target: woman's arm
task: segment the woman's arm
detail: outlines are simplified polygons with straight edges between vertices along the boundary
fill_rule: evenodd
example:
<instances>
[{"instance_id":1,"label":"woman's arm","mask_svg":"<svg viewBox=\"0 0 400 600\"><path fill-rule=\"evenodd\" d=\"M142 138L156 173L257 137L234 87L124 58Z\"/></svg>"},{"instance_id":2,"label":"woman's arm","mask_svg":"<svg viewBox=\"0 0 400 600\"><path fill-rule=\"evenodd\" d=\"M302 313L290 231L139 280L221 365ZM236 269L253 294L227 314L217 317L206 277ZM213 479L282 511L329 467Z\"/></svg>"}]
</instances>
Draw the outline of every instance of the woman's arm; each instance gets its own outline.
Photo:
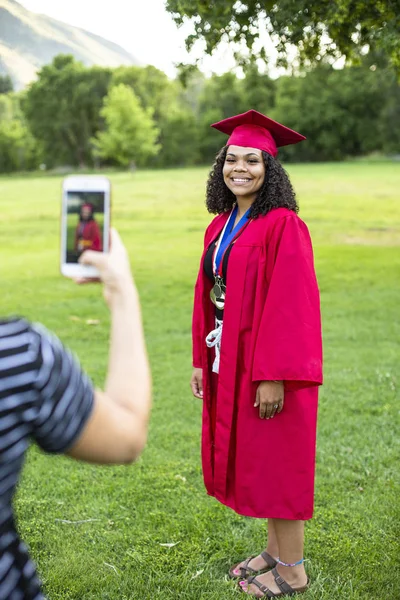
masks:
<instances>
[{"instance_id":1,"label":"woman's arm","mask_svg":"<svg viewBox=\"0 0 400 600\"><path fill-rule=\"evenodd\" d=\"M105 391L96 391L93 410L79 439L68 452L72 457L88 461L106 463L124 463L134 461L145 446L151 401L151 378L144 338L138 295L131 275L127 253L118 235L113 230L110 255L91 251L85 252L81 258L81 263L93 265L99 270L104 286L104 295L111 312L111 335L108 370Z\"/></svg>"},{"instance_id":2,"label":"woman's arm","mask_svg":"<svg viewBox=\"0 0 400 600\"><path fill-rule=\"evenodd\" d=\"M268 254L267 277L269 284L266 300L257 336L253 365L252 378L254 382L269 381L283 381L287 390L322 384L322 342L319 291L315 273L311 240L306 226L294 213L277 220L269 241Z\"/></svg>"}]
</instances>

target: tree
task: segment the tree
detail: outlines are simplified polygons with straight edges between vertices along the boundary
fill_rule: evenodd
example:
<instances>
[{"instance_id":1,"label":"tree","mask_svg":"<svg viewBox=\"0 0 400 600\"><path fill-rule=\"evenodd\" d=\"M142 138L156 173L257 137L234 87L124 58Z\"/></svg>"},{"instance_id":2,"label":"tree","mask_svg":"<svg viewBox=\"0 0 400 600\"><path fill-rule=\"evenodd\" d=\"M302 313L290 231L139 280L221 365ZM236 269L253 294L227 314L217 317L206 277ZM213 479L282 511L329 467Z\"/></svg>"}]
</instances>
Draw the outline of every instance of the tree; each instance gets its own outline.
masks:
<instances>
[{"instance_id":1,"label":"tree","mask_svg":"<svg viewBox=\"0 0 400 600\"><path fill-rule=\"evenodd\" d=\"M11 77L8 75L3 75L5 76L0 76L0 94L5 94L9 93L13 91L13 83Z\"/></svg>"},{"instance_id":2,"label":"tree","mask_svg":"<svg viewBox=\"0 0 400 600\"><path fill-rule=\"evenodd\" d=\"M364 65L335 70L330 65L322 65L302 77L281 77L277 83L276 106L270 116L307 136L307 141L298 145L283 147L279 153L280 158L316 161L342 160L350 156L360 156L376 151L382 151L385 146L383 131L388 124L382 122L390 94L390 87L393 83L393 72L391 80L388 72L374 71ZM392 130L399 132L400 125L392 120L391 125ZM393 140L397 133L392 133Z\"/></svg>"},{"instance_id":3,"label":"tree","mask_svg":"<svg viewBox=\"0 0 400 600\"><path fill-rule=\"evenodd\" d=\"M159 132L154 123L151 109L144 109L130 87L124 84L120 84L111 88L104 100L104 105L100 112L105 122L105 130L100 132L92 140L95 155L99 157L124 166L134 163L140 166L145 164L149 157L154 156L159 152L160 147L156 142Z\"/></svg>"},{"instance_id":4,"label":"tree","mask_svg":"<svg viewBox=\"0 0 400 600\"><path fill-rule=\"evenodd\" d=\"M343 55L350 59L358 58L365 47L375 51L382 51L389 59L392 65L400 71L400 7L399 0L279 0L211 0L207 2L200 0L167 0L166 6L177 24L181 25L188 19L192 19L195 27L195 33L187 37L186 44L189 50L198 39L206 42L206 51L209 55L222 41L228 41L245 46L253 58L267 59L266 49L257 50L260 34L260 27L269 33L278 52L278 65L288 66L288 49L296 47L300 64L314 64L325 56L337 58Z\"/></svg>"},{"instance_id":5,"label":"tree","mask_svg":"<svg viewBox=\"0 0 400 600\"><path fill-rule=\"evenodd\" d=\"M104 97L107 93L112 71L107 68L97 67L87 68L69 55L57 55L51 64L42 68L36 81L32 84L27 93L23 108L34 136L40 141L43 146L46 163L51 166L58 164L84 165L92 162L90 138L97 133L101 125L100 111Z\"/></svg>"},{"instance_id":6,"label":"tree","mask_svg":"<svg viewBox=\"0 0 400 600\"><path fill-rule=\"evenodd\" d=\"M0 95L0 172L9 172L21 170L30 170L38 167L41 161L40 147L30 131L20 107L21 94L10 93Z\"/></svg>"},{"instance_id":7,"label":"tree","mask_svg":"<svg viewBox=\"0 0 400 600\"><path fill-rule=\"evenodd\" d=\"M23 122L17 119L0 122L0 172L8 172L34 169L38 167L39 161L39 155L36 143L29 130Z\"/></svg>"},{"instance_id":8,"label":"tree","mask_svg":"<svg viewBox=\"0 0 400 600\"><path fill-rule=\"evenodd\" d=\"M248 108L241 81L232 73L229 72L219 76L214 75L206 81L199 98L198 114L198 124L200 136L199 149L201 162L208 163L214 158L217 152L225 143L227 137L210 127L211 124L236 114L246 111Z\"/></svg>"},{"instance_id":9,"label":"tree","mask_svg":"<svg viewBox=\"0 0 400 600\"><path fill-rule=\"evenodd\" d=\"M161 123L159 141L161 145L160 153L154 161L154 165L163 167L178 166L184 166L196 164L199 157L199 127L194 113L190 109L184 108L177 108L164 119Z\"/></svg>"},{"instance_id":10,"label":"tree","mask_svg":"<svg viewBox=\"0 0 400 600\"><path fill-rule=\"evenodd\" d=\"M276 82L267 75L265 74L261 74L255 64L251 64L245 71L245 78L240 83L243 90L244 103L246 110L251 109L257 110L268 115L275 104Z\"/></svg>"},{"instance_id":11,"label":"tree","mask_svg":"<svg viewBox=\"0 0 400 600\"><path fill-rule=\"evenodd\" d=\"M176 103L179 91L175 83L170 81L165 73L151 65L145 67L131 66L122 66L116 69L113 73L111 85L124 84L130 86L144 108L153 108L153 119L158 123L161 117L171 109Z\"/></svg>"},{"instance_id":12,"label":"tree","mask_svg":"<svg viewBox=\"0 0 400 600\"><path fill-rule=\"evenodd\" d=\"M199 134L196 121L196 116L199 100L199 93L204 84L204 75L199 72L193 72L187 86L183 88L179 81L172 81L161 71L150 65L146 67L129 66L120 67L113 72L112 85L122 83L129 86L138 98L142 106L152 110L152 116L159 131L160 153L151 161L151 165L162 166L180 166L193 164L198 159L198 144Z\"/></svg>"}]
</instances>

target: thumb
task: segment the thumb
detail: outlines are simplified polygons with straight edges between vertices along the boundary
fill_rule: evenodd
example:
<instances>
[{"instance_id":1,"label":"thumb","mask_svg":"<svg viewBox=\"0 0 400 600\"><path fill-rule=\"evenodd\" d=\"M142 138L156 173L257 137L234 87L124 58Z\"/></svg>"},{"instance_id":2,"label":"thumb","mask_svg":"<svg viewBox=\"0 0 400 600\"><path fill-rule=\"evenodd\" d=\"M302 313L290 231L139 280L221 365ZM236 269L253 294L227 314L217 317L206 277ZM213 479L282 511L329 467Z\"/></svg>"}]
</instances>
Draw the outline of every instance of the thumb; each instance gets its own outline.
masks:
<instances>
[{"instance_id":1,"label":"thumb","mask_svg":"<svg viewBox=\"0 0 400 600\"><path fill-rule=\"evenodd\" d=\"M118 232L115 228L111 228L110 233L110 247L119 247L123 246L123 243L121 238Z\"/></svg>"},{"instance_id":2,"label":"thumb","mask_svg":"<svg viewBox=\"0 0 400 600\"><path fill-rule=\"evenodd\" d=\"M259 389L257 387L256 397L254 405L254 407L258 407L260 403Z\"/></svg>"},{"instance_id":3,"label":"thumb","mask_svg":"<svg viewBox=\"0 0 400 600\"><path fill-rule=\"evenodd\" d=\"M79 264L87 265L95 267L99 269L104 265L105 257L102 252L97 252L90 250L86 250L79 259Z\"/></svg>"}]
</instances>

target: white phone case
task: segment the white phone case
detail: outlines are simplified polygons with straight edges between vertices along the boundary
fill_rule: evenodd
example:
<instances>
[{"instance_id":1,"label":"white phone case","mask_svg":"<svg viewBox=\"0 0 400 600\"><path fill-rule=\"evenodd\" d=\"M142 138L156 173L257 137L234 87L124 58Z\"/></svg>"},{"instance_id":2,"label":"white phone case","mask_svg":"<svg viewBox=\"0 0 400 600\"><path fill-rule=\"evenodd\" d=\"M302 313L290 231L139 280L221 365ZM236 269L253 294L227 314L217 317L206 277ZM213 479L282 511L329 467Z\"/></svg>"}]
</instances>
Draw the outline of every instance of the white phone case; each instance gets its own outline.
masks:
<instances>
[{"instance_id":1,"label":"white phone case","mask_svg":"<svg viewBox=\"0 0 400 600\"><path fill-rule=\"evenodd\" d=\"M90 193L104 193L104 217L102 233L102 252L108 252L109 247L110 214L111 192L111 186L108 177L93 175L82 175L80 176L70 176L64 179L62 189L61 230L61 240L60 267L62 275L71 278L97 278L99 274L96 268L89 266L85 266L75 262L68 262L67 242L68 212L68 204L70 195L75 194L77 198L81 194L86 198L90 197Z\"/></svg>"}]
</instances>

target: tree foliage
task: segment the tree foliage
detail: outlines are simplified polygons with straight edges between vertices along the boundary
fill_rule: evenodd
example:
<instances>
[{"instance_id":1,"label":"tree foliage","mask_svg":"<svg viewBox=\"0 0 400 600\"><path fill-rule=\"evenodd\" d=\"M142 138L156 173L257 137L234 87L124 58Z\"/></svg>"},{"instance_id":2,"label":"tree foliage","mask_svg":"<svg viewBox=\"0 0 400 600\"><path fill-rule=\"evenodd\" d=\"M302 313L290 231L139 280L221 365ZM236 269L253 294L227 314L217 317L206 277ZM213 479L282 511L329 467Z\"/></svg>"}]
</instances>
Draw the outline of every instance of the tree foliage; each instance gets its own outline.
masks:
<instances>
[{"instance_id":1,"label":"tree foliage","mask_svg":"<svg viewBox=\"0 0 400 600\"><path fill-rule=\"evenodd\" d=\"M107 93L111 75L111 69L96 67L87 68L69 55L57 55L51 64L42 68L37 79L28 90L24 104L24 110L33 133L43 146L45 161L49 166L56 164L82 165L91 164L92 159L90 139L97 133L101 124L100 111L104 97Z\"/></svg>"},{"instance_id":2,"label":"tree foliage","mask_svg":"<svg viewBox=\"0 0 400 600\"><path fill-rule=\"evenodd\" d=\"M387 139L389 124L385 110L393 111L394 107L383 109L388 106L388 99L399 89L394 76L386 71L372 71L363 65L337 70L328 65L321 65L303 77L283 77L278 80L274 109L270 112L272 117L307 135L307 143L280 149L280 157L288 159L316 161L341 160L348 157L365 155L378 150L393 151L395 144L389 144ZM400 132L400 121L393 121L391 123L392 131Z\"/></svg>"},{"instance_id":3,"label":"tree foliage","mask_svg":"<svg viewBox=\"0 0 400 600\"><path fill-rule=\"evenodd\" d=\"M21 94L0 94L0 172L6 172L30 170L38 167L41 160L41 152L40 145L34 138L26 122L26 120L20 106L21 98Z\"/></svg>"},{"instance_id":4,"label":"tree foliage","mask_svg":"<svg viewBox=\"0 0 400 600\"><path fill-rule=\"evenodd\" d=\"M97 136L92 139L95 155L103 159L124 166L134 163L140 166L145 165L147 160L158 153L160 147L156 142L159 132L153 121L151 108L144 109L131 88L121 83L111 88L104 100L104 105L100 112L105 122L105 130L98 132Z\"/></svg>"},{"instance_id":5,"label":"tree foliage","mask_svg":"<svg viewBox=\"0 0 400 600\"><path fill-rule=\"evenodd\" d=\"M8 75L1 76L0 74L0 94L5 94L9 93L13 91L13 83L11 77Z\"/></svg>"},{"instance_id":6,"label":"tree foliage","mask_svg":"<svg viewBox=\"0 0 400 600\"><path fill-rule=\"evenodd\" d=\"M99 163L127 165L134 161L138 166L159 167L211 164L217 151L227 141L225 136L209 126L214 122L253 108L307 135L307 143L281 148L280 156L283 160L304 161L340 160L373 152L400 154L400 88L396 74L383 53L370 52L356 65L349 65L339 70L324 62L295 76L284 76L274 80L259 71L254 64L247 66L241 79L232 72L206 78L198 69L193 69L185 87L154 67L122 67L115 69L86 68L71 57L61 55L40 71L37 81L25 92L0 94L0 171L37 168L44 161L48 167L63 165L95 165Z\"/></svg>"},{"instance_id":7,"label":"tree foliage","mask_svg":"<svg viewBox=\"0 0 400 600\"><path fill-rule=\"evenodd\" d=\"M265 47L258 48L260 26L270 34L278 53L278 64L288 66L288 48L295 46L301 64L314 64L326 56L337 58L343 55L350 59L358 59L366 45L372 51L383 52L400 72L400 0L282 0L278 2L271 0L211 0L207 2L200 0L167 0L166 6L179 26L188 19L193 20L195 32L187 37L186 44L189 50L197 40L205 41L206 51L209 55L223 41L236 42L239 46L244 44L253 58L260 57L267 60L267 51Z\"/></svg>"}]
</instances>

